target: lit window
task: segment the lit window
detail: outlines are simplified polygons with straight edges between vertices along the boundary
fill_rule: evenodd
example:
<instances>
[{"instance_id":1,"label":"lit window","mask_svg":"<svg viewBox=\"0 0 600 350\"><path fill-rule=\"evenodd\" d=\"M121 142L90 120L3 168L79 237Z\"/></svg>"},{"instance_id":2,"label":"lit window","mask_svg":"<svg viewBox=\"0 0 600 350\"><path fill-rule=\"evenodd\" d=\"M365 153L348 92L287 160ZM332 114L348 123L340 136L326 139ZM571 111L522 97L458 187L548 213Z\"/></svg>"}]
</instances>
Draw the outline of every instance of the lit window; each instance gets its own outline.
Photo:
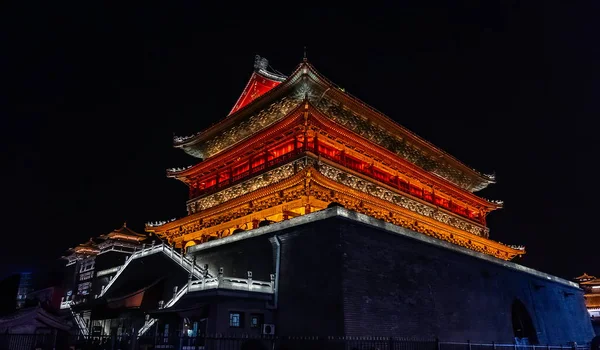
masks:
<instances>
[{"instance_id":1,"label":"lit window","mask_svg":"<svg viewBox=\"0 0 600 350\"><path fill-rule=\"evenodd\" d=\"M250 323L250 327L253 328L259 328L263 323L263 315L261 314L252 314L251 316Z\"/></svg>"},{"instance_id":2,"label":"lit window","mask_svg":"<svg viewBox=\"0 0 600 350\"><path fill-rule=\"evenodd\" d=\"M242 314L239 312L230 312L229 319L229 325L230 327L241 328L243 323L242 318Z\"/></svg>"},{"instance_id":3,"label":"lit window","mask_svg":"<svg viewBox=\"0 0 600 350\"><path fill-rule=\"evenodd\" d=\"M87 272L80 274L80 281L83 281L91 279L93 276L94 271L91 271Z\"/></svg>"}]
</instances>

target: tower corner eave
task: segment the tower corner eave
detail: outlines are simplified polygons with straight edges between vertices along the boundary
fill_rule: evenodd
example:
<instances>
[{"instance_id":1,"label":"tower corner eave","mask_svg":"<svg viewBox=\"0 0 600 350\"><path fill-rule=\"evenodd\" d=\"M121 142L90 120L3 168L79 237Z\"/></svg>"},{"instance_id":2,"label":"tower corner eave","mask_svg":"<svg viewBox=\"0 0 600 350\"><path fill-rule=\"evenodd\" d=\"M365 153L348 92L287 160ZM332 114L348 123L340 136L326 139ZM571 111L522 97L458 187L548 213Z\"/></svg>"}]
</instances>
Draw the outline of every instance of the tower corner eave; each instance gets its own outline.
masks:
<instances>
[{"instance_id":1,"label":"tower corner eave","mask_svg":"<svg viewBox=\"0 0 600 350\"><path fill-rule=\"evenodd\" d=\"M478 175L478 181L474 182L472 187L470 190L472 193L480 191L486 188L490 185L492 185L496 183L495 175L491 174L482 174L478 172L479 171L473 169L473 172Z\"/></svg>"},{"instance_id":2,"label":"tower corner eave","mask_svg":"<svg viewBox=\"0 0 600 350\"><path fill-rule=\"evenodd\" d=\"M198 140L196 138L197 135L186 137L174 137L173 146L174 148L183 150L187 154L201 160L205 158L205 156L198 147L194 147Z\"/></svg>"}]
</instances>

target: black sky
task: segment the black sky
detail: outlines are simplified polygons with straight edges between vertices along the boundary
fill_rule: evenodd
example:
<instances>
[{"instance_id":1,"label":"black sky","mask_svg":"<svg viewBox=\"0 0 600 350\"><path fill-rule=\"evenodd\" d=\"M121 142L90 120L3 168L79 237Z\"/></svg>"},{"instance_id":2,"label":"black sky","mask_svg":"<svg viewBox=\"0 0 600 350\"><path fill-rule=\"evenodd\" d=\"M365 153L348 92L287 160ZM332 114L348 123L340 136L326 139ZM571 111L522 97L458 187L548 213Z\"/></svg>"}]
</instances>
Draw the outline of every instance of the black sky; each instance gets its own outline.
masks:
<instances>
[{"instance_id":1,"label":"black sky","mask_svg":"<svg viewBox=\"0 0 600 350\"><path fill-rule=\"evenodd\" d=\"M173 134L186 135L202 130L228 113L250 76L255 53L268 58L273 67L288 75L301 60L304 45L308 47L308 58L323 75L408 128L482 172L496 172L498 183L479 193L482 197L505 200L505 208L489 215L491 238L506 243L527 245L528 254L517 262L569 279L584 272L600 274L598 258L596 143L600 63L598 9L568 2L484 1L420 2L352 7L347 3L322 8L299 2L288 5L259 2L211 4L198 1L166 1L155 4L126 2L18 2L3 5L0 14L0 58L2 118L1 138L2 228L3 243L0 249L1 274L51 265L68 248L118 227L126 220L129 226L142 232L144 222L185 216L186 186L165 177L165 168L194 164L194 159L171 147Z\"/></svg>"}]
</instances>

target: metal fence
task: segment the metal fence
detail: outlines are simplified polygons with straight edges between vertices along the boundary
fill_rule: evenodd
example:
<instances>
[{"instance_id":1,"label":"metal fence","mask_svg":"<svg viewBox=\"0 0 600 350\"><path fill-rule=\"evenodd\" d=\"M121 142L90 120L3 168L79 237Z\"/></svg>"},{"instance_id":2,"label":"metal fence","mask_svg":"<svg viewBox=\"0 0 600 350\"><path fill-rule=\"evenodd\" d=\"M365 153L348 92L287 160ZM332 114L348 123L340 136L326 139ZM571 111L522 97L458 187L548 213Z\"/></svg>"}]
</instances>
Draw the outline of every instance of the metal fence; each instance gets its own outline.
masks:
<instances>
[{"instance_id":1,"label":"metal fence","mask_svg":"<svg viewBox=\"0 0 600 350\"><path fill-rule=\"evenodd\" d=\"M142 350L161 349L184 350L294 350L299 349L366 350L560 350L588 350L590 345L529 345L507 344L464 342L445 342L434 339L422 339L391 337L326 337L246 336L234 336L208 335L193 337L169 336L151 336L145 337L129 336L111 336L91 337L44 334L26 335L0 334L0 350Z\"/></svg>"}]
</instances>

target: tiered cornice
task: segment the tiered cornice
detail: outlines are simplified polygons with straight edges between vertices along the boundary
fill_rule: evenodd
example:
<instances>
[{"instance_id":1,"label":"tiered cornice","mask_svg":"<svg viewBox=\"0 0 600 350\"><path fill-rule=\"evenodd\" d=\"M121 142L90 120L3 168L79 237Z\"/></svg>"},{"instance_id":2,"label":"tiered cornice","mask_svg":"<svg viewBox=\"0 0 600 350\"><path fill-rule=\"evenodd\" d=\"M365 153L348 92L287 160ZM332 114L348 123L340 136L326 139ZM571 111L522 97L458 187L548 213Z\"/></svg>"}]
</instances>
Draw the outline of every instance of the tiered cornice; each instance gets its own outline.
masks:
<instances>
[{"instance_id":1,"label":"tiered cornice","mask_svg":"<svg viewBox=\"0 0 600 350\"><path fill-rule=\"evenodd\" d=\"M354 132L336 124L306 101L290 112L288 117L272 125L254 137L242 142L239 146L182 171L169 171L167 176L176 178L193 187L195 182L203 181L221 171L227 173L227 168L243 162L268 148L269 146L286 137L304 138L305 134L318 140L321 145L329 145L337 155L330 152L320 152L318 147L313 146L304 150L312 154L335 162L346 167L353 167L344 159L351 156L372 167L373 171L381 170L378 174L386 174L379 181L397 187L402 183L406 184L405 192L420 190L419 196L442 196L456 204L460 203L466 210L475 211L482 221L489 212L501 206L497 203L491 202L458 188L453 184L432 174L397 156L385 148L373 144ZM198 196L207 195L234 183L244 179L239 176L233 176L213 186L208 190L197 192L191 191L191 200ZM361 172L360 176L374 176L366 170L356 169ZM266 165L277 165L275 159L266 163ZM258 170L267 171L266 166L262 165ZM251 176L257 168L252 171L248 171L246 176ZM189 213L196 209L191 207ZM299 155L296 153L287 157Z\"/></svg>"},{"instance_id":2,"label":"tiered cornice","mask_svg":"<svg viewBox=\"0 0 600 350\"><path fill-rule=\"evenodd\" d=\"M238 229L245 230L257 227L259 222L274 216L290 218L324 208L331 202L339 203L352 210L466 247L507 260L524 253L524 251L511 248L486 238L485 228L464 221L454 215L402 196L362 181L358 181L351 176L347 176L347 181L338 181L340 171L309 157L284 166L274 177L267 176L254 183L254 189L245 193L239 192L235 193L235 198L228 198L220 203L207 201L205 208L185 218L156 227L147 226L146 230L157 234L180 246L184 245L189 241L204 242L212 237L219 238L233 234Z\"/></svg>"}]
</instances>

